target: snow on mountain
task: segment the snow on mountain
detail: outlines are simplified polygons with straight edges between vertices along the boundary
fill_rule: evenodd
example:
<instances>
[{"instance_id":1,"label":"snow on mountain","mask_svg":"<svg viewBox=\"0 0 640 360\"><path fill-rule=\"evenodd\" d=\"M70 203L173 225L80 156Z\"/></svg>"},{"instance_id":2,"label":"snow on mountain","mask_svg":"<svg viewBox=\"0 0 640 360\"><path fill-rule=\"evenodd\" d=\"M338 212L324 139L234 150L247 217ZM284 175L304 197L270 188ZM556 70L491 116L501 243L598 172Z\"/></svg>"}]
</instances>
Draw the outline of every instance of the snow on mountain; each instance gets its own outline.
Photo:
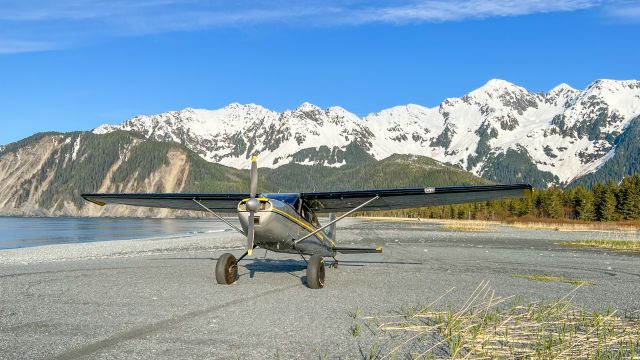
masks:
<instances>
[{"instance_id":1,"label":"snow on mountain","mask_svg":"<svg viewBox=\"0 0 640 360\"><path fill-rule=\"evenodd\" d=\"M344 165L344 159L341 155L349 144L355 143L378 160L396 153L422 155L462 167L478 175L496 172L494 159L517 152L520 163L523 157L542 173L555 177L553 182L566 183L578 176L595 170L614 154L614 139L621 134L632 119L640 114L640 81L597 80L581 91L562 83L545 93L534 93L506 81L495 79L462 97L445 99L438 107L430 108L412 104L390 108L361 118L340 107L321 108L306 102L297 108L279 113L254 104L231 104L219 110L188 109L151 116L138 116L118 125L102 125L93 131L99 134L121 129L133 131L151 139L180 142L198 153L207 160L238 168L246 168L251 153L260 152L260 166L274 167L293 162L305 164Z\"/></svg>"}]
</instances>

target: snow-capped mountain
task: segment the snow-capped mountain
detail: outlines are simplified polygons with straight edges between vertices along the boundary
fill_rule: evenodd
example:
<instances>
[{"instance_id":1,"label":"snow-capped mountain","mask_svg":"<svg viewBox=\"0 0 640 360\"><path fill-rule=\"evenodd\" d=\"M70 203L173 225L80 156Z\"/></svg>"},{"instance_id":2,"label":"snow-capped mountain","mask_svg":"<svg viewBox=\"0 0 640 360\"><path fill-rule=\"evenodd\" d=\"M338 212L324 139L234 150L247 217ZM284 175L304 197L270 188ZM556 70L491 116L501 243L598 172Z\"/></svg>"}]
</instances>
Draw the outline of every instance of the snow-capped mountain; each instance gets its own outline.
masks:
<instances>
[{"instance_id":1,"label":"snow-capped mountain","mask_svg":"<svg viewBox=\"0 0 640 360\"><path fill-rule=\"evenodd\" d=\"M260 165L274 168L290 162L339 166L344 164L344 152L348 144L356 144L378 160L396 153L422 155L469 170L477 175L504 181L518 179L541 183L567 183L575 178L596 170L616 153L615 140L640 113L640 81L597 80L583 90L576 90L563 83L545 93L534 93L506 81L495 79L462 97L445 99L439 106L431 108L411 104L387 109L361 118L340 107L321 108L306 102L294 110L276 112L254 104L231 104L219 110L188 109L149 116L137 116L119 125L102 125L93 131L98 134L122 130L134 131L148 138L182 143L209 161L244 169L252 152L260 153Z\"/></svg>"}]
</instances>

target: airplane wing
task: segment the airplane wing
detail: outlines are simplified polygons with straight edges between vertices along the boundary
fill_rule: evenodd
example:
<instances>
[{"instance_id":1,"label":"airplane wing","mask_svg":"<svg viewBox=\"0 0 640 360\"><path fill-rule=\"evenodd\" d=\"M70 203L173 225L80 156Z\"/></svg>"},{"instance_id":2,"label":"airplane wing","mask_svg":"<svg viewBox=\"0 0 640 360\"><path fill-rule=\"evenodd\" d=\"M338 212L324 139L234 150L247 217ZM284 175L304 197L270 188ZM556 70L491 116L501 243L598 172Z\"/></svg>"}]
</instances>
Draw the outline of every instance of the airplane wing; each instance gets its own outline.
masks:
<instances>
[{"instance_id":1,"label":"airplane wing","mask_svg":"<svg viewBox=\"0 0 640 360\"><path fill-rule=\"evenodd\" d=\"M350 210L377 196L380 198L360 209L360 211L374 211L413 208L436 205L443 205L485 201L506 198L515 198L524 196L532 191L532 186L527 184L507 185L459 186L451 187L435 187L404 189L365 190L303 193L300 196L308 202L314 212L341 212Z\"/></svg>"},{"instance_id":2,"label":"airplane wing","mask_svg":"<svg viewBox=\"0 0 640 360\"><path fill-rule=\"evenodd\" d=\"M107 204L119 204L137 206L187 210L206 211L199 205L193 201L194 199L201 203L211 210L221 212L236 212L239 201L248 198L251 194L237 193L197 194L170 194L152 193L150 194L83 194L82 197L86 200L98 205L103 206Z\"/></svg>"}]
</instances>

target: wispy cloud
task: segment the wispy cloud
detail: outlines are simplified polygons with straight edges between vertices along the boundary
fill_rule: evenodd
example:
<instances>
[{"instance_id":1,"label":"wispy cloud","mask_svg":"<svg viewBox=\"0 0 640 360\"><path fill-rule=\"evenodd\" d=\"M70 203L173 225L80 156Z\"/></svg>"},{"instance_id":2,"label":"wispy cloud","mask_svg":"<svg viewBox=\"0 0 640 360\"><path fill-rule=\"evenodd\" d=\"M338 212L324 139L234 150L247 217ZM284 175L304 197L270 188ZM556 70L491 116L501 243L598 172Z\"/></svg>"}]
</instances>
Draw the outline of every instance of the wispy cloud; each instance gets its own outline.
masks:
<instances>
[{"instance_id":1,"label":"wispy cloud","mask_svg":"<svg viewBox=\"0 0 640 360\"><path fill-rule=\"evenodd\" d=\"M636 2L633 3L628 2L613 4L607 8L607 14L617 19L620 19L624 21L635 22L640 22L640 5Z\"/></svg>"},{"instance_id":2,"label":"wispy cloud","mask_svg":"<svg viewBox=\"0 0 640 360\"><path fill-rule=\"evenodd\" d=\"M575 11L592 7L598 4L597 0L569 0L559 1L537 0L528 1L508 0L498 1L476 0L460 0L456 1L424 1L402 6L395 6L376 8L356 13L352 21L361 23L374 22L380 22L401 24L411 22L434 22L457 21L468 19L481 19L495 17L519 16L540 13Z\"/></svg>"},{"instance_id":3,"label":"wispy cloud","mask_svg":"<svg viewBox=\"0 0 640 360\"><path fill-rule=\"evenodd\" d=\"M602 0L391 0L384 0L374 4L361 0L310 0L306 1L286 0L257 1L253 0L224 1L202 0L142 0L138 1L122 0L0 0L0 39L14 39L12 35L29 36L27 41L4 40L4 53L48 50L63 42L67 44L90 41L99 37L129 36L178 31L193 31L213 28L285 23L300 26L354 26L373 23L383 23L399 25L410 23L459 21L467 19L481 19L556 12L569 12L598 6Z\"/></svg>"},{"instance_id":4,"label":"wispy cloud","mask_svg":"<svg viewBox=\"0 0 640 360\"><path fill-rule=\"evenodd\" d=\"M55 49L59 46L54 43L34 41L7 40L0 39L0 54L13 54L29 52L44 51Z\"/></svg>"}]
</instances>

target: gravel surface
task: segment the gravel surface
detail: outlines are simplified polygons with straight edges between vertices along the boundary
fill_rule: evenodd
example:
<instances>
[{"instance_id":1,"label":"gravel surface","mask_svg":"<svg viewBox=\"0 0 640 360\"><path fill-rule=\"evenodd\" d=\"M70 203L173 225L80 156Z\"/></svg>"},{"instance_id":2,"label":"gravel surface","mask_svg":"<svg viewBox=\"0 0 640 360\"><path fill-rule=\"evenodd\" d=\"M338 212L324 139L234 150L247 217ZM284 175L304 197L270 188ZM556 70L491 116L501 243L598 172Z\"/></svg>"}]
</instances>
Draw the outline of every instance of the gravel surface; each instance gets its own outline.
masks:
<instances>
[{"instance_id":1,"label":"gravel surface","mask_svg":"<svg viewBox=\"0 0 640 360\"><path fill-rule=\"evenodd\" d=\"M575 302L588 309L614 308L628 313L640 310L640 256L628 253L565 248L560 245L561 241L601 238L615 238L616 234L527 230L492 225L486 232L446 232L435 222L392 222L348 219L337 232L340 245L385 245L384 254L339 255L339 269L327 269L326 288L312 291L304 286L305 262L296 256L256 251L254 258L241 262L239 280L229 287L216 284L213 271L216 259L225 251L240 255L243 238L230 232L194 236L189 238L119 241L53 246L0 251L0 359L227 358L317 358L325 353L330 358L359 358L368 353L372 343L378 343L381 350L394 346L394 338L379 336L365 330L360 337L351 336L352 314L358 309L363 314L397 314L403 306L429 303L454 288L440 303L443 308L460 306L482 280L488 280L498 296L517 295L529 300L555 299L574 290L576 286L558 282L539 282L513 277L517 274L545 274L593 282L576 290Z\"/></svg>"}]
</instances>

